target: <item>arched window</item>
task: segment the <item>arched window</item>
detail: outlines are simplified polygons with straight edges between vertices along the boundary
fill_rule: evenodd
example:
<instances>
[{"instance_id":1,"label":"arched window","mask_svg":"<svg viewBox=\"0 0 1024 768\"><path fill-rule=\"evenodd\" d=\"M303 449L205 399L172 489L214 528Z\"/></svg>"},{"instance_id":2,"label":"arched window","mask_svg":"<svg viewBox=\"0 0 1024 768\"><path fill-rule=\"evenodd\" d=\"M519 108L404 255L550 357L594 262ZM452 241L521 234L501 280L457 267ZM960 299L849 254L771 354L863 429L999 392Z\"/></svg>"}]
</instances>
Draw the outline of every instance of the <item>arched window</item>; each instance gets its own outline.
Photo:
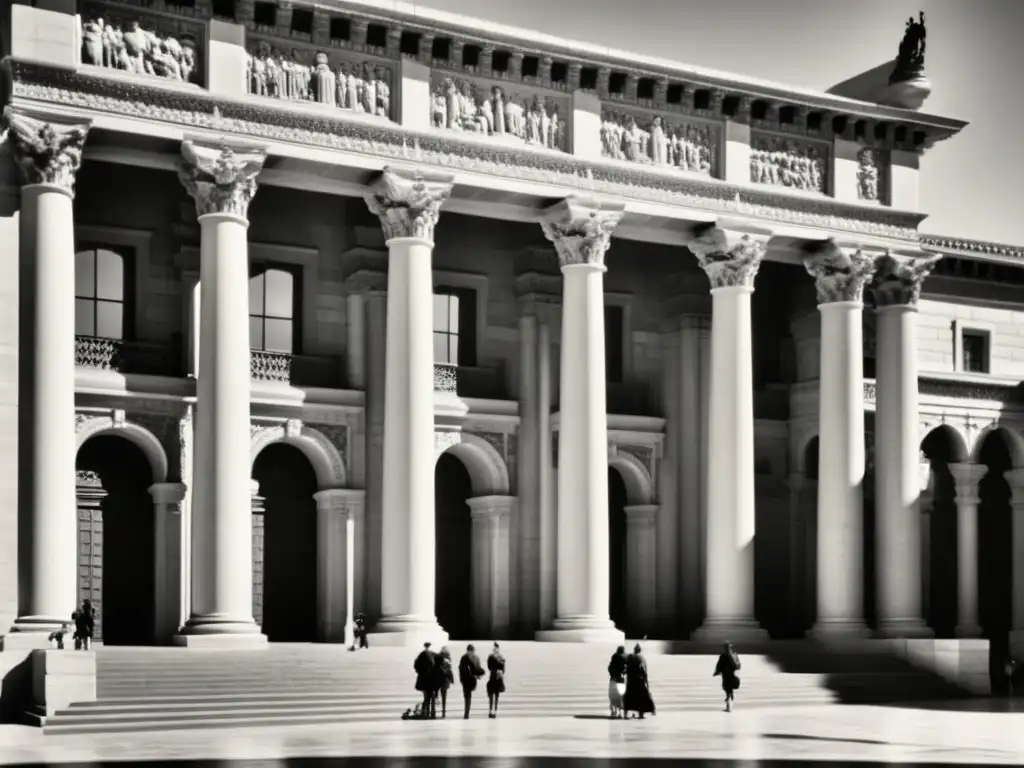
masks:
<instances>
[{"instance_id":1,"label":"arched window","mask_svg":"<svg viewBox=\"0 0 1024 768\"><path fill-rule=\"evenodd\" d=\"M120 253L109 248L82 249L75 255L75 279L76 287L75 310L75 335L122 339L129 336L130 318L126 312L126 303L130 278L130 262Z\"/></svg>"},{"instance_id":2,"label":"arched window","mask_svg":"<svg viewBox=\"0 0 1024 768\"><path fill-rule=\"evenodd\" d=\"M268 265L257 267L249 282L250 348L257 350L292 354L297 352L297 330L295 315L297 285L293 271L285 267Z\"/></svg>"}]
</instances>

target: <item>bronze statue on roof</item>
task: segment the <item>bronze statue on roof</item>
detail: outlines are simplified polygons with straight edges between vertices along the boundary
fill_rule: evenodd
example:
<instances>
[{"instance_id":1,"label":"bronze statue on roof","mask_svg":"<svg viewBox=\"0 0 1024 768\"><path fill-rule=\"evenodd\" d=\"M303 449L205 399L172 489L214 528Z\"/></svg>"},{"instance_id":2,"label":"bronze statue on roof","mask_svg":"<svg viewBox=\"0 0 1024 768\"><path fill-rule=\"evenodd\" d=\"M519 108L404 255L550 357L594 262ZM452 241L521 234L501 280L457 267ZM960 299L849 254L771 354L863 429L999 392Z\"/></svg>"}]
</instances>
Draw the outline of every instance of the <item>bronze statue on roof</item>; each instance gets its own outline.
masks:
<instances>
[{"instance_id":1,"label":"bronze statue on roof","mask_svg":"<svg viewBox=\"0 0 1024 768\"><path fill-rule=\"evenodd\" d=\"M904 36L900 44L895 66L889 80L890 84L903 81L914 79L924 74L924 57L926 45L926 35L925 16L924 12L919 12L919 21L915 22L912 16L907 21Z\"/></svg>"}]
</instances>

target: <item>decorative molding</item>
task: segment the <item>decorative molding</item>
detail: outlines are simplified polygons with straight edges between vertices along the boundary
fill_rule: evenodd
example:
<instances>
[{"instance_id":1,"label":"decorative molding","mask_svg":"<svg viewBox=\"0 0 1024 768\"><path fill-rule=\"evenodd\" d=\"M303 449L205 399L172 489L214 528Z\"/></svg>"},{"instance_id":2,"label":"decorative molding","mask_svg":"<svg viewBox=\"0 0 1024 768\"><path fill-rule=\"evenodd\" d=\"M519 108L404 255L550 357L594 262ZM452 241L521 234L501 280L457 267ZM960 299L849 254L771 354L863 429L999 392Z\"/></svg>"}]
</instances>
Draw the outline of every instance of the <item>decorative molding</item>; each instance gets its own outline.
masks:
<instances>
[{"instance_id":1,"label":"decorative molding","mask_svg":"<svg viewBox=\"0 0 1024 768\"><path fill-rule=\"evenodd\" d=\"M154 483L162 483L167 481L169 474L169 463L165 445L153 431L134 421L128 421L122 412L112 411L105 412L76 413L75 421L76 433L76 454L90 438L103 434L115 434L128 440L141 450L149 463Z\"/></svg>"},{"instance_id":2,"label":"decorative molding","mask_svg":"<svg viewBox=\"0 0 1024 768\"><path fill-rule=\"evenodd\" d=\"M601 203L586 198L569 197L551 206L541 214L540 223L545 236L555 247L561 267L585 264L603 266L605 254L610 246L612 233L624 214L625 208L624 204Z\"/></svg>"},{"instance_id":3,"label":"decorative molding","mask_svg":"<svg viewBox=\"0 0 1024 768\"><path fill-rule=\"evenodd\" d=\"M81 165L82 153L91 123L61 123L36 119L8 105L3 112L9 135L13 140L14 158L24 184L48 184L73 192L76 175Z\"/></svg>"},{"instance_id":4,"label":"decorative molding","mask_svg":"<svg viewBox=\"0 0 1024 768\"><path fill-rule=\"evenodd\" d=\"M202 91L184 93L143 82L128 82L99 73L76 72L8 59L14 100L39 101L210 130L273 141L285 141L437 166L447 170L464 170L507 178L571 187L581 191L689 207L718 213L837 231L917 242L917 225L925 218L923 214L893 210L880 206L866 209L823 197L792 195L631 164L602 162L528 148L517 149L464 139L456 133L419 132L381 122L370 125L338 115L310 115L274 104L258 105L219 98Z\"/></svg>"},{"instance_id":5,"label":"decorative molding","mask_svg":"<svg viewBox=\"0 0 1024 768\"><path fill-rule=\"evenodd\" d=\"M210 214L225 214L247 218L249 204L257 189L256 178L262 169L267 155L266 150L262 149L206 145L189 140L181 144L182 159L178 167L179 179L190 196L194 199L198 216Z\"/></svg>"},{"instance_id":6,"label":"decorative molding","mask_svg":"<svg viewBox=\"0 0 1024 768\"><path fill-rule=\"evenodd\" d=\"M371 185L371 191L364 197L371 212L380 218L386 241L398 238L419 238L433 242L433 233L440 214L440 209L451 193L454 178L451 174L412 172L385 167L382 173Z\"/></svg>"},{"instance_id":7,"label":"decorative molding","mask_svg":"<svg viewBox=\"0 0 1024 768\"><path fill-rule=\"evenodd\" d=\"M1009 384L986 384L970 381L960 381L922 376L918 379L919 395L927 397L935 397L992 402L1007 404L1024 404L1024 393L1019 385ZM864 383L864 398L866 404L873 405L876 401L876 380L866 379Z\"/></svg>"},{"instance_id":8,"label":"decorative molding","mask_svg":"<svg viewBox=\"0 0 1024 768\"><path fill-rule=\"evenodd\" d=\"M250 428L251 433L250 446L250 466L254 463L261 450L274 443L281 442L297 447L306 456L316 473L319 489L342 488L347 485L347 471L344 458L348 443L347 429L329 429L320 425L315 428L305 424L297 419L290 419L284 422L268 423L251 423ZM340 446L325 434L325 430L329 431L335 440L339 439L339 434L343 433Z\"/></svg>"},{"instance_id":9,"label":"decorative molding","mask_svg":"<svg viewBox=\"0 0 1024 768\"><path fill-rule=\"evenodd\" d=\"M948 250L961 254L981 257L988 256L996 256L1024 262L1024 247L1007 244L921 234L920 239L920 244L926 247L941 250Z\"/></svg>"}]
</instances>

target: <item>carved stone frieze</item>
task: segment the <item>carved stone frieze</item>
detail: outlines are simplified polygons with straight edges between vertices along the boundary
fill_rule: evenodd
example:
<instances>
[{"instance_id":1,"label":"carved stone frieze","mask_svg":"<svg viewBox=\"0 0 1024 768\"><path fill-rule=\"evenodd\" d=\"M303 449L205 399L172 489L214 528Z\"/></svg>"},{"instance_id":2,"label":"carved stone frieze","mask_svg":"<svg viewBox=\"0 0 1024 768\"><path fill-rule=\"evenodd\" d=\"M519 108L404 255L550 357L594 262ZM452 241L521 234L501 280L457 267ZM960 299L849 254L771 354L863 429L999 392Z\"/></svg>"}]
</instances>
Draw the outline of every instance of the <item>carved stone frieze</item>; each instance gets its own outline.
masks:
<instances>
[{"instance_id":1,"label":"carved stone frieze","mask_svg":"<svg viewBox=\"0 0 1024 768\"><path fill-rule=\"evenodd\" d=\"M191 141L184 141L181 146L182 158L178 167L179 179L195 202L198 216L216 213L233 215L246 218L251 200L257 189L256 178L262 169L266 156L266 150L253 148L237 149L231 147L202 145Z\"/></svg>"},{"instance_id":2,"label":"carved stone frieze","mask_svg":"<svg viewBox=\"0 0 1024 768\"><path fill-rule=\"evenodd\" d=\"M612 233L624 214L624 205L602 204L586 198L575 197L566 199L550 207L541 214L540 221L545 237L553 243L562 267L581 264L593 264L603 266L605 254L610 246Z\"/></svg>"},{"instance_id":3,"label":"carved stone frieze","mask_svg":"<svg viewBox=\"0 0 1024 768\"><path fill-rule=\"evenodd\" d=\"M973 382L919 377L919 394L924 397L947 398L991 402L1006 404L1021 404L1024 398L1014 385L984 384ZM866 405L873 405L876 401L876 381L868 379L864 383L864 397Z\"/></svg>"},{"instance_id":4,"label":"carved stone frieze","mask_svg":"<svg viewBox=\"0 0 1024 768\"><path fill-rule=\"evenodd\" d=\"M363 114L391 118L394 75L390 67L377 60L356 61L338 51L317 50L312 48L293 48L287 53L266 40L255 38L249 42L246 63L246 83L248 93L258 96L293 101L311 102Z\"/></svg>"},{"instance_id":5,"label":"carved stone frieze","mask_svg":"<svg viewBox=\"0 0 1024 768\"><path fill-rule=\"evenodd\" d=\"M955 239L941 236L927 235L921 235L920 240L921 245L937 249L945 249L972 254L999 256L1024 261L1024 247L999 243L961 239Z\"/></svg>"},{"instance_id":6,"label":"carved stone frieze","mask_svg":"<svg viewBox=\"0 0 1024 768\"><path fill-rule=\"evenodd\" d=\"M386 240L414 237L432 241L434 229L439 218L441 208L451 192L453 177L447 174L408 173L386 167L378 179L371 186L371 190L365 197L369 210L380 218Z\"/></svg>"},{"instance_id":7,"label":"carved stone frieze","mask_svg":"<svg viewBox=\"0 0 1024 768\"><path fill-rule=\"evenodd\" d=\"M397 160L436 165L440 168L492 174L504 178L575 187L590 192L612 195L627 194L634 199L690 207L722 214L858 234L867 234L916 242L918 224L925 216L879 206L866 211L826 197L795 198L776 194L763 186L759 189L707 180L692 175L653 173L640 164L614 165L577 158L567 153L535 152L529 147L513 150L507 146L460 139L459 132L415 132L382 121L372 124L347 120L340 109L337 118L262 108L253 104L223 101L204 91L184 93L136 81L130 82L9 59L13 97L101 111L268 140L279 140Z\"/></svg>"},{"instance_id":8,"label":"carved stone frieze","mask_svg":"<svg viewBox=\"0 0 1024 768\"><path fill-rule=\"evenodd\" d=\"M858 153L857 184L858 199L869 202L885 202L888 196L888 187L889 168L888 153L881 150L869 147L864 147Z\"/></svg>"},{"instance_id":9,"label":"carved stone frieze","mask_svg":"<svg viewBox=\"0 0 1024 768\"><path fill-rule=\"evenodd\" d=\"M504 85L484 84L434 73L431 78L431 125L435 128L464 132L550 149L566 151L569 107L568 99L554 97L537 92L513 91Z\"/></svg>"},{"instance_id":10,"label":"carved stone frieze","mask_svg":"<svg viewBox=\"0 0 1024 768\"><path fill-rule=\"evenodd\" d=\"M751 132L751 179L752 183L779 186L828 194L829 147L824 144L800 140L793 137Z\"/></svg>"},{"instance_id":11,"label":"carved stone frieze","mask_svg":"<svg viewBox=\"0 0 1024 768\"><path fill-rule=\"evenodd\" d=\"M677 168L684 171L711 176L718 176L717 164L721 139L721 127L709 122L675 116L643 116L626 111L605 109L601 116L601 133L602 155L609 158Z\"/></svg>"},{"instance_id":12,"label":"carved stone frieze","mask_svg":"<svg viewBox=\"0 0 1024 768\"><path fill-rule=\"evenodd\" d=\"M830 241L805 258L803 263L808 273L814 278L818 304L827 304L839 302L859 302L863 300L864 289L874 273L876 256L859 249L841 247Z\"/></svg>"},{"instance_id":13,"label":"carved stone frieze","mask_svg":"<svg viewBox=\"0 0 1024 768\"><path fill-rule=\"evenodd\" d=\"M73 191L76 175L81 163L82 153L89 128L88 124L63 124L40 120L22 113L9 106L3 111L8 128L7 136L13 140L14 158L24 184L51 184Z\"/></svg>"},{"instance_id":14,"label":"carved stone frieze","mask_svg":"<svg viewBox=\"0 0 1024 768\"><path fill-rule=\"evenodd\" d=\"M937 254L929 254L922 252L921 256L908 256L895 254L888 252L877 260L875 279L870 288L870 294L876 307L903 305L916 305L919 300L923 283L941 257Z\"/></svg>"},{"instance_id":15,"label":"carved stone frieze","mask_svg":"<svg viewBox=\"0 0 1024 768\"><path fill-rule=\"evenodd\" d=\"M714 227L710 227L688 244L689 250L694 253L701 267L708 276L712 289L743 286L752 287L761 263L765 255L768 236L761 233L748 233Z\"/></svg>"},{"instance_id":16,"label":"carved stone frieze","mask_svg":"<svg viewBox=\"0 0 1024 768\"><path fill-rule=\"evenodd\" d=\"M140 75L146 75L184 82L202 83L198 42L205 39L206 33L202 24L165 15L149 14L142 11L124 11L102 2L85 2L80 19L82 46L81 55L83 64L103 67Z\"/></svg>"}]
</instances>

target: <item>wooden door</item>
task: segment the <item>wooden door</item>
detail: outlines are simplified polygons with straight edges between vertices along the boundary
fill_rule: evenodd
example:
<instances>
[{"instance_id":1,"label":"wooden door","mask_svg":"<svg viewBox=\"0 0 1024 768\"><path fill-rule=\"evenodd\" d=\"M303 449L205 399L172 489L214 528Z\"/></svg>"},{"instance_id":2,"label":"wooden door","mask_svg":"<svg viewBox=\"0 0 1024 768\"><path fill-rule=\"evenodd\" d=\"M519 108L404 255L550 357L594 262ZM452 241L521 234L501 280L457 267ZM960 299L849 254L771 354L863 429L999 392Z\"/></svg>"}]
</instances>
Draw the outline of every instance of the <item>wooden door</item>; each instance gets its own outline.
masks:
<instances>
[{"instance_id":1,"label":"wooden door","mask_svg":"<svg viewBox=\"0 0 1024 768\"><path fill-rule=\"evenodd\" d=\"M95 614L93 641L98 642L103 640L103 516L101 504L106 495L97 473L78 471L77 476L78 538L78 600L76 611L86 599L90 600Z\"/></svg>"}]
</instances>

